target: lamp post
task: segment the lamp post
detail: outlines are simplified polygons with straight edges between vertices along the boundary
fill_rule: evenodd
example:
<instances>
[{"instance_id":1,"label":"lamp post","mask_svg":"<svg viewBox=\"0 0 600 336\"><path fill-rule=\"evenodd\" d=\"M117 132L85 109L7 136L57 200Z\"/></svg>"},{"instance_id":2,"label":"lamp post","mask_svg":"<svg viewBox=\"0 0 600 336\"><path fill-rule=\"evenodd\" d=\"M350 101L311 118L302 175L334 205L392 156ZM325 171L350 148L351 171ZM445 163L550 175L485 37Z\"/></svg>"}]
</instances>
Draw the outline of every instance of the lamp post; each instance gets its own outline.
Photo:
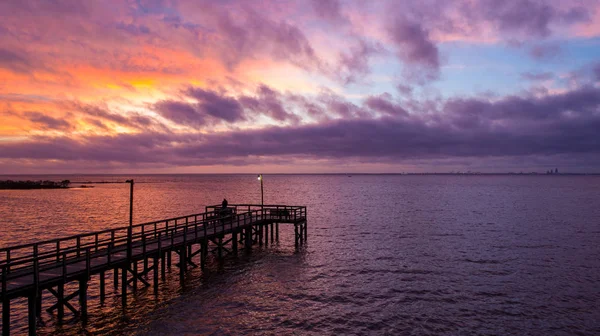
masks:
<instances>
[{"instance_id":1,"label":"lamp post","mask_svg":"<svg viewBox=\"0 0 600 336\"><path fill-rule=\"evenodd\" d=\"M261 186L261 209L264 208L264 200L263 183L263 175L261 174L258 175L258 180L260 180Z\"/></svg>"},{"instance_id":2,"label":"lamp post","mask_svg":"<svg viewBox=\"0 0 600 336\"><path fill-rule=\"evenodd\" d=\"M132 247L131 249L132 241L132 234L133 212L133 199L134 181L135 180L131 179L125 182L130 184L130 200L129 219L128 236L127 243L128 247L127 250L127 254L128 260L131 260L132 252Z\"/></svg>"}]
</instances>

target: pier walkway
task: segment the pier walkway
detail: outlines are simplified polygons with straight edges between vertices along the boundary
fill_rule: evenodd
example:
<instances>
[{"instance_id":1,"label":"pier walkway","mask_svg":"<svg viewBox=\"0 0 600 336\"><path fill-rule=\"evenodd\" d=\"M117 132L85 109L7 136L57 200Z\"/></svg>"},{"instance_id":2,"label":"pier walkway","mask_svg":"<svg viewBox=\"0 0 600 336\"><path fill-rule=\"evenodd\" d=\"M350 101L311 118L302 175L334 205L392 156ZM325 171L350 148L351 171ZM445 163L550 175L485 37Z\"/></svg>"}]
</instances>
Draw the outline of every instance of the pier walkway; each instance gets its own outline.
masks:
<instances>
[{"instance_id":1,"label":"pier walkway","mask_svg":"<svg viewBox=\"0 0 600 336\"><path fill-rule=\"evenodd\" d=\"M0 249L2 317L2 335L10 335L10 324L11 298L28 297L29 335L35 335L36 319L40 317L42 306L42 291L47 290L56 298L56 302L46 309L50 312L56 311L58 320L63 320L66 308L85 321L87 314L87 286L92 276L99 275L100 300L105 301L105 272L113 272L113 287L118 288L120 278L122 305L126 307L128 289L136 290L138 281L149 287L153 281L154 291L158 291L159 277L165 280L166 267L171 266L173 258L177 256L181 282L188 267L204 267L208 254L214 254L220 259L226 254L238 254L238 247L249 249L255 244L268 244L270 231L271 242L279 239L279 224L289 223L294 225L296 247L307 239L306 206L234 204L224 209L219 206L208 206L203 213L66 237ZM79 282L78 290L69 294L65 293L65 283ZM78 310L69 302L78 297Z\"/></svg>"}]
</instances>

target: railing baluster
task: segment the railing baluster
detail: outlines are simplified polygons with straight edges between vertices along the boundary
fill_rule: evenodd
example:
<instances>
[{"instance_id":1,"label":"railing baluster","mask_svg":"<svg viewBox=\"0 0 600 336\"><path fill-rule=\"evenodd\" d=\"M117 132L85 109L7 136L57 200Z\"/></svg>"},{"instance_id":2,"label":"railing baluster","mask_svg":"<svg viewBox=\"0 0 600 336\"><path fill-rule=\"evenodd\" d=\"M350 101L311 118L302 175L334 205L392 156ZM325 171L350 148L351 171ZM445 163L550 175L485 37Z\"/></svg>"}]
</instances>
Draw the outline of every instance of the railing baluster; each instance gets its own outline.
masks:
<instances>
[{"instance_id":1,"label":"railing baluster","mask_svg":"<svg viewBox=\"0 0 600 336\"><path fill-rule=\"evenodd\" d=\"M77 257L80 257L80 250L81 236L77 236L77 240L76 238L77 244Z\"/></svg>"}]
</instances>

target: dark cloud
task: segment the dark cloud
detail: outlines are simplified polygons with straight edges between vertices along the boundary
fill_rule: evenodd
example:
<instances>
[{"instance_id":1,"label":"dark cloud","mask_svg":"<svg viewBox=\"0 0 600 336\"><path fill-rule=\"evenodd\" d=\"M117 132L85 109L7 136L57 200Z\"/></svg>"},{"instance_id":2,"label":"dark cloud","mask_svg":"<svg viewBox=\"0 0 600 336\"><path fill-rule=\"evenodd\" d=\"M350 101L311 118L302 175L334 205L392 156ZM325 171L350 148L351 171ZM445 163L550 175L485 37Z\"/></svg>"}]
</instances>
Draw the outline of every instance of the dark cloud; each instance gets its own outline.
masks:
<instances>
[{"instance_id":1,"label":"dark cloud","mask_svg":"<svg viewBox=\"0 0 600 336\"><path fill-rule=\"evenodd\" d=\"M504 32L520 34L524 37L539 37L543 38L547 37L552 33L551 28L554 23L573 24L588 21L589 16L585 8L581 7L572 7L564 10L547 1L523 0L507 0L503 1L489 0L476 1L474 10L480 14L485 20L489 20L497 26L499 30Z\"/></svg>"},{"instance_id":2,"label":"dark cloud","mask_svg":"<svg viewBox=\"0 0 600 336\"><path fill-rule=\"evenodd\" d=\"M521 78L526 80L535 81L540 81L549 80L553 78L554 77L553 73L547 72L537 72L539 73L533 72L526 72L521 74Z\"/></svg>"},{"instance_id":3,"label":"dark cloud","mask_svg":"<svg viewBox=\"0 0 600 336\"><path fill-rule=\"evenodd\" d=\"M422 70L427 71L425 77L430 80L435 79L439 76L440 60L439 50L434 42L430 39L429 32L420 23L396 19L389 28L388 32L397 50L397 52L401 60L410 65L418 65Z\"/></svg>"},{"instance_id":4,"label":"dark cloud","mask_svg":"<svg viewBox=\"0 0 600 336\"><path fill-rule=\"evenodd\" d=\"M153 129L164 131L168 129L161 123L154 119L136 112L130 112L125 114L112 111L107 107L100 104L88 104L77 101L63 101L56 104L62 110L70 112L74 114L86 116L85 120L104 129L107 127L106 122L118 125L123 127L127 127L143 131L147 131Z\"/></svg>"},{"instance_id":5,"label":"dark cloud","mask_svg":"<svg viewBox=\"0 0 600 336\"><path fill-rule=\"evenodd\" d=\"M374 44L363 40L359 40L357 45L350 48L349 51L340 53L336 72L341 79L346 84L361 81L361 77L366 76L369 72L369 61L372 56L382 53L384 49L378 44Z\"/></svg>"},{"instance_id":6,"label":"dark cloud","mask_svg":"<svg viewBox=\"0 0 600 336\"><path fill-rule=\"evenodd\" d=\"M390 111L384 117L373 119L366 118L336 119L314 124L213 133L204 135L182 134L145 133L105 137L91 136L79 141L66 138L35 137L23 142L5 142L0 144L0 158L78 160L135 163L168 162L173 165L223 164L232 161L249 163L250 157L278 157L289 156L298 158L401 162L405 160L435 160L449 158L479 158L565 155L575 157L588 157L600 154L600 88L585 87L562 94L545 96L540 98L513 96L494 101L478 98L453 99L446 102L440 111L427 114L407 114L386 97L373 97L364 104L379 111Z\"/></svg>"},{"instance_id":7,"label":"dark cloud","mask_svg":"<svg viewBox=\"0 0 600 336\"><path fill-rule=\"evenodd\" d=\"M222 56L230 66L236 65L244 58L252 58L263 53L275 59L282 60L287 60L302 68L317 69L321 66L321 62L315 53L309 41L301 30L296 26L288 22L275 20L246 7L239 15L235 16L226 11L217 11L217 29L225 36L221 39L221 43L228 46Z\"/></svg>"},{"instance_id":8,"label":"dark cloud","mask_svg":"<svg viewBox=\"0 0 600 336\"><path fill-rule=\"evenodd\" d=\"M67 121L63 119L54 118L42 113L33 111L25 112L21 116L23 117L39 126L43 129L50 130L67 130L71 128L71 124Z\"/></svg>"},{"instance_id":9,"label":"dark cloud","mask_svg":"<svg viewBox=\"0 0 600 336\"><path fill-rule=\"evenodd\" d=\"M392 116L397 117L406 117L410 114L403 108L397 104L391 101L391 95L387 94L384 94L379 96L372 96L368 97L365 101L365 105L369 108L378 112L384 115Z\"/></svg>"},{"instance_id":10,"label":"dark cloud","mask_svg":"<svg viewBox=\"0 0 600 336\"><path fill-rule=\"evenodd\" d=\"M277 121L287 121L298 122L300 121L299 117L286 109L284 101L285 97L281 94L265 85L260 85L257 91L257 97L244 96L240 98L240 101L245 107L253 112L266 115Z\"/></svg>"},{"instance_id":11,"label":"dark cloud","mask_svg":"<svg viewBox=\"0 0 600 336\"><path fill-rule=\"evenodd\" d=\"M233 122L245 120L244 112L241 104L235 98L222 95L214 91L206 90L199 88L190 88L185 92L191 97L192 97L198 101L197 108L200 113L211 116L217 119L232 123Z\"/></svg>"},{"instance_id":12,"label":"dark cloud","mask_svg":"<svg viewBox=\"0 0 600 336\"><path fill-rule=\"evenodd\" d=\"M183 102L171 100L163 100L154 104L153 109L163 117L175 123L192 126L201 126L205 124L205 119L203 115L199 113L194 105Z\"/></svg>"}]
</instances>

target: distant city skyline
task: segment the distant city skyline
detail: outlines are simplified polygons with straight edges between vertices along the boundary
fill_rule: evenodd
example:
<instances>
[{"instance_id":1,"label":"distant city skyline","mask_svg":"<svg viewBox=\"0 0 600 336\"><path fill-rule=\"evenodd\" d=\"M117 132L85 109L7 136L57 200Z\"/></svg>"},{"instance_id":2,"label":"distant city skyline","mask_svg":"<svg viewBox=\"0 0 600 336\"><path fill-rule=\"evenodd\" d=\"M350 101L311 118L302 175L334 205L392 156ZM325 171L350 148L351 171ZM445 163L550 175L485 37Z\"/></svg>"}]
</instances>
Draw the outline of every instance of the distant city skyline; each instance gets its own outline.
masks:
<instances>
[{"instance_id":1,"label":"distant city skyline","mask_svg":"<svg viewBox=\"0 0 600 336\"><path fill-rule=\"evenodd\" d=\"M596 0L563 1L555 0L360 1L352 0L263 1L259 2L191 0L155 1L76 1L10 0L0 2L0 174L105 173L432 173L477 171L484 173L533 172L600 173L600 2Z\"/></svg>"}]
</instances>

